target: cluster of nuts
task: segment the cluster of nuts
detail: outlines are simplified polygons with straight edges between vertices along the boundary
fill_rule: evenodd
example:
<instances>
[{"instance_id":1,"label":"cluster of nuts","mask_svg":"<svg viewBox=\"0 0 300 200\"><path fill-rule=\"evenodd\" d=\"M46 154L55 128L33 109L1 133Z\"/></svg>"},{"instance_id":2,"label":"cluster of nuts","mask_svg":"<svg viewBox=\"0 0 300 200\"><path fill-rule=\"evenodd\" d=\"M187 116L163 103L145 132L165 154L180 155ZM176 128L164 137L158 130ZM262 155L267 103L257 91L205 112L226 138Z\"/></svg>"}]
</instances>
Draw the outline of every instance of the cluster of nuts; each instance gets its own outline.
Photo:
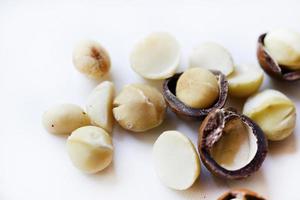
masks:
<instances>
[{"instance_id":1,"label":"cluster of nuts","mask_svg":"<svg viewBox=\"0 0 300 200\"><path fill-rule=\"evenodd\" d=\"M124 86L120 93L114 98L114 83L107 81L100 83L92 92L88 98L85 111L78 106L70 104L63 104L49 109L43 116L43 124L50 133L62 135L70 135L67 140L67 150L74 165L81 170L88 173L95 173L105 168L111 163L113 155L113 147L111 135L114 119L124 129L134 132L144 132L160 125L164 121L167 106L180 117L202 121L198 135L198 150L202 162L210 172L217 176L228 179L237 179L246 178L259 169L267 155L268 147L267 140L282 140L287 137L293 132L296 122L296 109L294 103L285 95L278 91L270 89L258 92L263 80L263 72L258 66L246 64L236 65L228 50L218 44L208 42L198 46L194 49L189 59L189 68L181 73L175 73L180 61L180 46L175 38L167 33L158 32L151 34L137 43L134 47L130 56L130 61L132 69L144 78L158 80L164 79L162 95L155 87L144 84L137 83ZM183 134L175 130L169 130L162 133L155 142L153 148L154 165L158 176L165 185L176 190L183 190L192 186L200 174L200 160L196 149L191 141ZM260 64L265 71L272 76L286 80L295 80L300 79L300 34L286 30L276 30L259 37L257 54ZM85 41L76 46L73 55L73 62L76 68L81 72L92 78L101 78L109 71L111 62L108 53L101 45L94 41ZM223 195L220 199L253 199L264 200L264 198L249 190L234 190ZM239 114L234 108L224 108L228 96L247 98L244 105L243 114Z\"/></svg>"}]
</instances>

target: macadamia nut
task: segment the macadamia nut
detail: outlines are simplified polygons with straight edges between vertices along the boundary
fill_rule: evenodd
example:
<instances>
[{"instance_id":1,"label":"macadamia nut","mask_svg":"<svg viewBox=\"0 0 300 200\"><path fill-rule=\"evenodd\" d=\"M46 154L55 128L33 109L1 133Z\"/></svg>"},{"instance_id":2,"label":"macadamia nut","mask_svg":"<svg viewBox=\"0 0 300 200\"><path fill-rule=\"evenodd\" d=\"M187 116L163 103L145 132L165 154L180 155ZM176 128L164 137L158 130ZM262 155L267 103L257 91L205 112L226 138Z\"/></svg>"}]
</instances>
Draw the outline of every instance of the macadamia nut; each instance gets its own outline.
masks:
<instances>
[{"instance_id":1,"label":"macadamia nut","mask_svg":"<svg viewBox=\"0 0 300 200\"><path fill-rule=\"evenodd\" d=\"M190 67L200 67L212 70L218 70L220 71L227 76L232 73L234 69L234 65L233 60L230 54L225 48L218 44L211 42L206 42L196 47L193 51L190 57Z\"/></svg>"},{"instance_id":2,"label":"macadamia nut","mask_svg":"<svg viewBox=\"0 0 300 200\"><path fill-rule=\"evenodd\" d=\"M48 110L44 113L42 118L42 122L46 130L52 134L63 135L69 134L76 129L90 124L90 120L86 113L79 106L71 104L62 104L53 107Z\"/></svg>"},{"instance_id":3,"label":"macadamia nut","mask_svg":"<svg viewBox=\"0 0 300 200\"><path fill-rule=\"evenodd\" d=\"M216 76L206 69L197 67L199 68L191 68L184 72L179 78L177 82L176 89L176 96L185 104L193 108L207 108L213 104L217 99L219 95L219 87L218 82Z\"/></svg>"},{"instance_id":4,"label":"macadamia nut","mask_svg":"<svg viewBox=\"0 0 300 200\"><path fill-rule=\"evenodd\" d=\"M134 48L131 54L130 59L132 69L136 72L141 76L148 79L164 79L172 76L175 72L179 64L180 58L180 48L178 43L176 39L171 35L167 33L161 32L156 32L158 33L153 33L137 43Z\"/></svg>"},{"instance_id":5,"label":"macadamia nut","mask_svg":"<svg viewBox=\"0 0 300 200\"><path fill-rule=\"evenodd\" d=\"M161 93L156 89L150 86L143 84L131 84L126 86L125 86L118 96L115 98L114 103L113 113L114 117L119 124L125 129L136 132L142 132L153 128L161 124L164 118L166 110L166 105L163 97Z\"/></svg>"},{"instance_id":6,"label":"macadamia nut","mask_svg":"<svg viewBox=\"0 0 300 200\"><path fill-rule=\"evenodd\" d=\"M103 129L98 127L92 126L86 126L75 130L67 140L67 150L71 160L74 165L79 169L84 172L89 173L95 173L104 169L111 163L113 155L113 149L112 140L108 133Z\"/></svg>"},{"instance_id":7,"label":"macadamia nut","mask_svg":"<svg viewBox=\"0 0 300 200\"><path fill-rule=\"evenodd\" d=\"M160 135L154 144L153 149L153 156L155 168L157 174L160 179L166 186L176 190L183 190L187 189L192 186L195 181L198 177L200 173L200 163L198 155L194 146L190 140L185 136L181 133L177 131L166 131Z\"/></svg>"},{"instance_id":8,"label":"macadamia nut","mask_svg":"<svg viewBox=\"0 0 300 200\"><path fill-rule=\"evenodd\" d=\"M97 86L88 97L86 108L87 113L91 120L91 123L104 129L109 133L111 133L113 124L113 116L112 112L114 93L114 85L113 83L108 81L104 81Z\"/></svg>"},{"instance_id":9,"label":"macadamia nut","mask_svg":"<svg viewBox=\"0 0 300 200\"><path fill-rule=\"evenodd\" d=\"M233 73L228 76L229 92L230 95L237 97L247 97L255 93L260 87L263 81L263 72L259 66L254 65L250 65L242 64L244 65L239 65L235 66L235 69Z\"/></svg>"},{"instance_id":10,"label":"macadamia nut","mask_svg":"<svg viewBox=\"0 0 300 200\"><path fill-rule=\"evenodd\" d=\"M294 104L287 96L282 93L278 91L269 89L248 98L245 104L243 109L243 113L255 121L262 129L269 140L281 140L289 136L293 131L295 127L296 123L296 109Z\"/></svg>"},{"instance_id":11,"label":"macadamia nut","mask_svg":"<svg viewBox=\"0 0 300 200\"><path fill-rule=\"evenodd\" d=\"M265 36L264 43L266 48L271 55L279 64L288 69L292 70L296 70L300 69L300 33L295 32L295 31L284 29L279 29L277 30L271 31Z\"/></svg>"},{"instance_id":12,"label":"macadamia nut","mask_svg":"<svg viewBox=\"0 0 300 200\"><path fill-rule=\"evenodd\" d=\"M73 63L77 70L91 78L96 79L98 79L107 74L110 69L111 61L110 63L110 58L107 52L98 42L89 40L87 41L82 41L75 46L73 53Z\"/></svg>"}]
</instances>

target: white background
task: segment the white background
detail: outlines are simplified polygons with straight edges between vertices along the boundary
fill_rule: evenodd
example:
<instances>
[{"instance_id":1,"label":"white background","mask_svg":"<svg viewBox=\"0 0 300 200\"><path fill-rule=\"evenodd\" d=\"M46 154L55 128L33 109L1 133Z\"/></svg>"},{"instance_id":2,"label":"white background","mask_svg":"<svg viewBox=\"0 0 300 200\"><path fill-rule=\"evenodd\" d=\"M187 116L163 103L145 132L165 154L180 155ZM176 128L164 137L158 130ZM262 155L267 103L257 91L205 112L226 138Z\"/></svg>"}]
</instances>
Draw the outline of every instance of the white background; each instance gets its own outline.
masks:
<instances>
[{"instance_id":1,"label":"white background","mask_svg":"<svg viewBox=\"0 0 300 200\"><path fill-rule=\"evenodd\" d=\"M55 104L69 102L84 106L87 96L98 83L89 80L75 70L72 64L72 50L77 41L84 39L94 39L102 43L108 50L113 61L110 78L115 83L118 92L124 84L135 82L145 82L131 70L128 58L133 45L137 40L154 31L168 31L176 37L182 46L182 59L181 70L187 67L187 57L195 45L205 41L215 41L225 46L232 54L236 63L256 63L256 41L259 34L278 27L287 27L300 31L300 3L296 1L223 1L146 1L70 1L8 1L0 0L0 89L1 93L0 160L0 200L48 200L65 199L80 200L87 199L91 200L102 199L108 200L131 199L169 199L214 200L225 191L234 187L245 187L258 192L272 200L300 200L299 182L300 178L300 163L299 138L300 122L298 117L295 133L284 141L270 144L269 154L260 171L249 178L241 181L226 181L214 177L202 166L201 176L190 190L184 191L174 191L162 186L154 171L151 154L153 142L163 130L177 129L183 132L196 144L199 122L188 122L178 119L173 113L169 112L165 121L160 127L145 133L133 134L123 130L116 124L113 133L113 138L115 149L114 161L110 167L95 175L85 175L72 166L65 149L65 138L48 134L41 125L41 115L46 109ZM300 83L284 83L272 81L266 76L263 88L275 88L285 93L298 104L296 109L300 110ZM231 99L229 103L240 109L244 101ZM147 82L160 88L161 82Z\"/></svg>"}]
</instances>

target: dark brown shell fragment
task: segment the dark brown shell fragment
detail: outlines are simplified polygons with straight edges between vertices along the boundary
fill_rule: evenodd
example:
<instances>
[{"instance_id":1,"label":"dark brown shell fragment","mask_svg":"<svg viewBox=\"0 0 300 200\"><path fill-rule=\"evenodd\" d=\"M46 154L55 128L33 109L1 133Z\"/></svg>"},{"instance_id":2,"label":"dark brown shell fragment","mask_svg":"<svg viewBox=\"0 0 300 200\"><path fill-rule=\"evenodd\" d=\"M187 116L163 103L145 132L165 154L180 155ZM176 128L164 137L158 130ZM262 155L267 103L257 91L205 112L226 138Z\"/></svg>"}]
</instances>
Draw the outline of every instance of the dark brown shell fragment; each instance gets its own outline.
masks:
<instances>
[{"instance_id":1,"label":"dark brown shell fragment","mask_svg":"<svg viewBox=\"0 0 300 200\"><path fill-rule=\"evenodd\" d=\"M263 70L272 77L280 80L293 81L300 80L300 70L296 70L294 71L288 70L283 66L278 64L276 60L271 57L271 56L266 49L264 45L264 39L267 33L263 33L265 34L260 35L258 39L257 52L257 57L260 64Z\"/></svg>"},{"instance_id":2,"label":"dark brown shell fragment","mask_svg":"<svg viewBox=\"0 0 300 200\"><path fill-rule=\"evenodd\" d=\"M239 179L246 178L259 169L263 162L267 154L268 147L267 144L267 140L263 132L259 126L249 118L247 116L239 114L233 109L216 109L209 114L204 120L201 125L199 129L198 142L198 149L201 159L203 163L210 172L219 177L229 179ZM224 168L217 163L212 156L211 153L212 148L216 142L218 142L222 136L223 130L227 124L225 123L237 118L239 119L252 130L254 135L256 138L257 149L256 153L251 161L246 165L239 169L235 170L229 170Z\"/></svg>"},{"instance_id":3,"label":"dark brown shell fragment","mask_svg":"<svg viewBox=\"0 0 300 200\"><path fill-rule=\"evenodd\" d=\"M234 189L236 190L232 190L224 194L220 197L219 196L218 200L230 200L236 198L242 199L245 200L266 200L265 198L252 191L245 189Z\"/></svg>"},{"instance_id":4,"label":"dark brown shell fragment","mask_svg":"<svg viewBox=\"0 0 300 200\"><path fill-rule=\"evenodd\" d=\"M163 84L163 95L168 105L174 113L175 113L186 118L191 119L203 120L211 111L217 108L222 108L224 105L227 99L228 91L228 83L226 78L225 75L218 71L212 70L211 71L216 77L218 81L220 92L219 96L216 102L209 108L202 109L194 108L191 107L186 105L176 97L176 85L179 78L182 74L183 73L178 73L171 77L165 80Z\"/></svg>"}]
</instances>

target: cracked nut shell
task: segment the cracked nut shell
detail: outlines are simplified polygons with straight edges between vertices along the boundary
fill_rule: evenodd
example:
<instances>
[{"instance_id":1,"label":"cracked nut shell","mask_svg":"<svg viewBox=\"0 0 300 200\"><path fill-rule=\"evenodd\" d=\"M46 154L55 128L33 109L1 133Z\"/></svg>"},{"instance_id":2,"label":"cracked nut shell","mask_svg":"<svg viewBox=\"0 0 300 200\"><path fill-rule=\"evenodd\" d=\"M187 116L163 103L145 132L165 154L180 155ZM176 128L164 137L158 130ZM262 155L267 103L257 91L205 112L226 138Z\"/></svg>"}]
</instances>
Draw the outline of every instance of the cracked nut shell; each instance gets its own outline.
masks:
<instances>
[{"instance_id":1,"label":"cracked nut shell","mask_svg":"<svg viewBox=\"0 0 300 200\"><path fill-rule=\"evenodd\" d=\"M178 73L171 77L165 80L163 84L163 95L168 105L174 113L175 113L180 116L182 116L189 119L193 119L202 120L213 110L218 108L222 108L224 106L227 99L228 91L228 83L226 78L225 75L220 72L221 71L210 70L216 77L218 81L219 89L219 96L214 104L208 108L193 108L189 106L186 105L176 97L176 88L177 82L179 78L183 73Z\"/></svg>"},{"instance_id":2,"label":"cracked nut shell","mask_svg":"<svg viewBox=\"0 0 300 200\"><path fill-rule=\"evenodd\" d=\"M231 179L241 179L249 176L260 168L267 154L267 141L263 132L259 126L249 118L247 116L239 114L234 110L229 108L225 109L217 109L211 112L204 120L201 125L199 130L198 149L202 162L211 173L222 178Z\"/></svg>"},{"instance_id":3,"label":"cracked nut shell","mask_svg":"<svg viewBox=\"0 0 300 200\"><path fill-rule=\"evenodd\" d=\"M266 49L264 44L264 40L267 34L268 33L263 33L265 34L260 35L258 39L257 52L257 57L260 64L263 70L270 76L280 80L293 81L300 80L300 70L291 70L285 69L287 68L283 66L278 64L278 63L270 54Z\"/></svg>"},{"instance_id":4,"label":"cracked nut shell","mask_svg":"<svg viewBox=\"0 0 300 200\"><path fill-rule=\"evenodd\" d=\"M235 189L228 192L227 192L217 199L220 200L253 200L266 200L265 198L252 191L245 189Z\"/></svg>"}]
</instances>

